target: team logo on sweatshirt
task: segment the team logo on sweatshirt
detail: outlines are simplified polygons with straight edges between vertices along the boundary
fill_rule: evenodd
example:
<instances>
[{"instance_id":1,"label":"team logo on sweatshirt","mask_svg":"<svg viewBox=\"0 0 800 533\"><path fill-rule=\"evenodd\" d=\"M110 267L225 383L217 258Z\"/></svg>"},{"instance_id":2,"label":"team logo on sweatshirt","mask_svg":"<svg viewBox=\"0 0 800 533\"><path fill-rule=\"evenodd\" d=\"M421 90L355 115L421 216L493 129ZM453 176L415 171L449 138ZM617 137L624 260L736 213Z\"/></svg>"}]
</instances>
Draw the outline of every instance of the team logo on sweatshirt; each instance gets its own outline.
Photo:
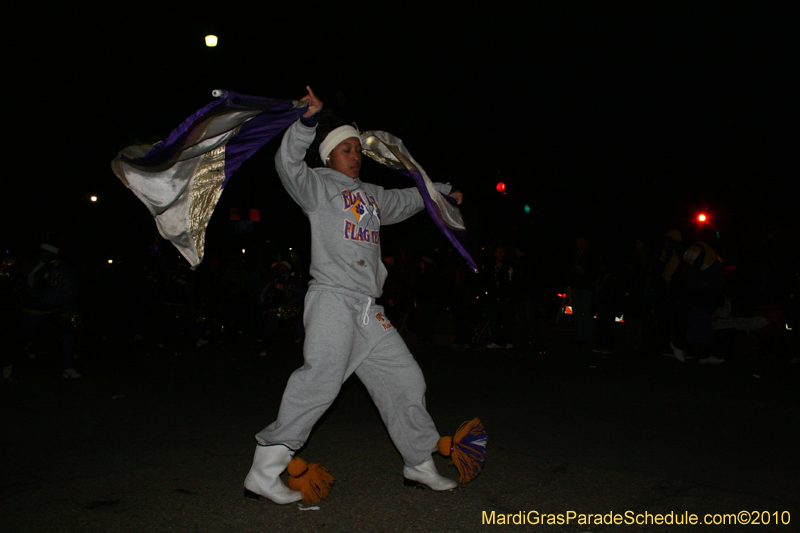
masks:
<instances>
[{"instance_id":1,"label":"team logo on sweatshirt","mask_svg":"<svg viewBox=\"0 0 800 533\"><path fill-rule=\"evenodd\" d=\"M378 312L375 316L375 317L381 324L384 330L388 330L392 328L393 327L387 318L382 315L382 313Z\"/></svg>"},{"instance_id":2,"label":"team logo on sweatshirt","mask_svg":"<svg viewBox=\"0 0 800 533\"><path fill-rule=\"evenodd\" d=\"M361 191L357 191L353 192L345 190L341 194L343 202L343 212L350 211L355 216L356 222L345 219L344 224L344 239L375 244L379 244L380 210L376 201L372 196Z\"/></svg>"}]
</instances>

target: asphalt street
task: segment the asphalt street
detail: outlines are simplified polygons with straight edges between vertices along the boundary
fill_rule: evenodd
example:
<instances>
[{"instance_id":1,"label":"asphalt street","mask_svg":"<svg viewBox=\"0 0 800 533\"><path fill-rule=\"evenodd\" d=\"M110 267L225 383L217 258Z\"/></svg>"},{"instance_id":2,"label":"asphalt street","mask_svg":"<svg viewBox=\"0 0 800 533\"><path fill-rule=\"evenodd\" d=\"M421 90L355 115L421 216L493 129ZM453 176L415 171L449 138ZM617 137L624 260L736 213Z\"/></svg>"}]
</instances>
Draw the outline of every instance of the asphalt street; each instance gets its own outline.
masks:
<instances>
[{"instance_id":1,"label":"asphalt street","mask_svg":"<svg viewBox=\"0 0 800 533\"><path fill-rule=\"evenodd\" d=\"M302 361L300 345L289 342L269 356L260 358L249 339L235 337L197 349L151 351L138 345L109 346L79 360L81 379L64 379L45 363L24 365L0 386L3 430L0 439L0 532L51 532L480 531L502 529L551 532L748 531L797 531L800 523L799 368L787 362L755 365L740 360L714 366L628 353L592 354L587 347L570 344L565 326L550 324L545 328L546 354L522 350L452 349L447 338L413 350L426 376L428 408L442 434L452 434L461 422L478 416L490 435L485 469L474 481L446 494L407 488L402 485L402 464L366 391L355 378L345 384L337 401L316 427L301 456L311 462L322 462L338 480L328 499L318 506L247 501L241 487L254 453L254 434L275 418L286 378ZM440 472L457 477L447 458L435 456ZM702 524L704 520L730 521L733 516L749 525ZM697 525L677 525L695 516ZM673 522L657 526L657 518Z\"/></svg>"}]
</instances>

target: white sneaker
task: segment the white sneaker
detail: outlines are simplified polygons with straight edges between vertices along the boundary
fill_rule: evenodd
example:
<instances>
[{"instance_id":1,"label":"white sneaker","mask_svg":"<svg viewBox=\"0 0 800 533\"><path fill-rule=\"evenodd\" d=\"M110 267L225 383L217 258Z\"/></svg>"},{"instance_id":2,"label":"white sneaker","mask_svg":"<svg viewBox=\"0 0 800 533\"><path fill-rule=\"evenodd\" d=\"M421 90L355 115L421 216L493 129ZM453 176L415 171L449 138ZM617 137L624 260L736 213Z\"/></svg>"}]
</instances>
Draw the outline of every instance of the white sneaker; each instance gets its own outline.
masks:
<instances>
[{"instance_id":1,"label":"white sneaker","mask_svg":"<svg viewBox=\"0 0 800 533\"><path fill-rule=\"evenodd\" d=\"M79 378L82 376L73 368L68 368L63 371L62 376L65 378Z\"/></svg>"},{"instance_id":2,"label":"white sneaker","mask_svg":"<svg viewBox=\"0 0 800 533\"><path fill-rule=\"evenodd\" d=\"M287 504L302 500L302 492L290 490L279 477L286 468L295 453L283 445L279 445L263 446L257 445L252 466L244 482L244 496L249 499L258 500L261 496L278 504Z\"/></svg>"},{"instance_id":3,"label":"white sneaker","mask_svg":"<svg viewBox=\"0 0 800 533\"><path fill-rule=\"evenodd\" d=\"M678 360L682 362L686 362L686 354L684 350L678 348L671 342L670 341L670 346L673 352L673 356Z\"/></svg>"},{"instance_id":4,"label":"white sneaker","mask_svg":"<svg viewBox=\"0 0 800 533\"><path fill-rule=\"evenodd\" d=\"M720 364L725 362L725 360L712 355L708 357L703 359L699 359L698 362L700 364Z\"/></svg>"},{"instance_id":5,"label":"white sneaker","mask_svg":"<svg viewBox=\"0 0 800 533\"><path fill-rule=\"evenodd\" d=\"M486 346L487 348L492 349L497 349L502 348L501 346L493 342L493 343L490 344Z\"/></svg>"},{"instance_id":6,"label":"white sneaker","mask_svg":"<svg viewBox=\"0 0 800 533\"><path fill-rule=\"evenodd\" d=\"M404 485L414 487L418 487L423 484L435 491L447 491L455 489L459 484L455 481L440 475L431 456L422 463L414 467L405 466L403 471L404 477Z\"/></svg>"}]
</instances>

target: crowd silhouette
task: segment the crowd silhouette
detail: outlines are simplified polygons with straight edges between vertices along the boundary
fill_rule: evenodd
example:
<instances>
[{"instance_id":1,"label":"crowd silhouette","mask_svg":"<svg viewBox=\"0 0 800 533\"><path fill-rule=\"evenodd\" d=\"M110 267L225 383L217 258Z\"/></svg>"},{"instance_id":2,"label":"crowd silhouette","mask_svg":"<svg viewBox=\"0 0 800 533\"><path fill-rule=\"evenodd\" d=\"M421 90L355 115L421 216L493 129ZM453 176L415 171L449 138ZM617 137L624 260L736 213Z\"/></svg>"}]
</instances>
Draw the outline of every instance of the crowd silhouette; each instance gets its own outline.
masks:
<instances>
[{"instance_id":1,"label":"crowd silhouette","mask_svg":"<svg viewBox=\"0 0 800 533\"><path fill-rule=\"evenodd\" d=\"M560 251L544 250L532 239L493 243L476 249L481 272L474 274L455 250L385 250L382 258L389 274L379 304L410 345L462 350L486 350L487 356L501 352L528 357L547 352L554 328L568 328L573 350L603 355L622 353L638 356L666 355L684 363L716 364L754 359L780 364L798 362L798 346L792 328L797 323L800 262L793 246L793 228L746 229L733 239L721 240L715 231L698 232L697 228L667 228L648 236L600 236L578 231L563 240ZM59 372L73 379L85 374L74 355L97 345L98 338L123 350L139 346L154 354L198 350L236 335L252 344L251 356L279 357L288 343L303 343L303 301L308 280L306 260L294 252L265 248L226 254L213 252L193 271L168 242L159 240L130 261L90 265L79 253L53 245L52 240L4 254L0 276L4 336L3 363L5 379L20 371Z\"/></svg>"}]
</instances>

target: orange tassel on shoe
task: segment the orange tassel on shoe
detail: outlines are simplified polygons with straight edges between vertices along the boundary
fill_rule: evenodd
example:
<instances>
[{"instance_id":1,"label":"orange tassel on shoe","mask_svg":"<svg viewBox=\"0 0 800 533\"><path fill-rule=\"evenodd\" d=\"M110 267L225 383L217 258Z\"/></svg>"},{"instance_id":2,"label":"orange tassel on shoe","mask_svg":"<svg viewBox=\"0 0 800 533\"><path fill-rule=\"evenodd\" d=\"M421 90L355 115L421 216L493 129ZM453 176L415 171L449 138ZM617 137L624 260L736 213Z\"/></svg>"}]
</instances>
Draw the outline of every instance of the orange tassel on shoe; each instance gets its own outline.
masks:
<instances>
[{"instance_id":1,"label":"orange tassel on shoe","mask_svg":"<svg viewBox=\"0 0 800 533\"><path fill-rule=\"evenodd\" d=\"M305 503L319 503L327 497L335 480L325 467L318 463L309 464L300 457L293 457L287 468L289 475L288 486L291 490L300 491L302 495L302 498Z\"/></svg>"},{"instance_id":2,"label":"orange tassel on shoe","mask_svg":"<svg viewBox=\"0 0 800 533\"><path fill-rule=\"evenodd\" d=\"M481 471L485 463L485 450L487 442L487 437L484 426L480 422L477 418L461 424L454 437L441 437L437 444L438 451L445 456L452 456L452 462L460 473L460 483L467 483L476 477Z\"/></svg>"}]
</instances>

